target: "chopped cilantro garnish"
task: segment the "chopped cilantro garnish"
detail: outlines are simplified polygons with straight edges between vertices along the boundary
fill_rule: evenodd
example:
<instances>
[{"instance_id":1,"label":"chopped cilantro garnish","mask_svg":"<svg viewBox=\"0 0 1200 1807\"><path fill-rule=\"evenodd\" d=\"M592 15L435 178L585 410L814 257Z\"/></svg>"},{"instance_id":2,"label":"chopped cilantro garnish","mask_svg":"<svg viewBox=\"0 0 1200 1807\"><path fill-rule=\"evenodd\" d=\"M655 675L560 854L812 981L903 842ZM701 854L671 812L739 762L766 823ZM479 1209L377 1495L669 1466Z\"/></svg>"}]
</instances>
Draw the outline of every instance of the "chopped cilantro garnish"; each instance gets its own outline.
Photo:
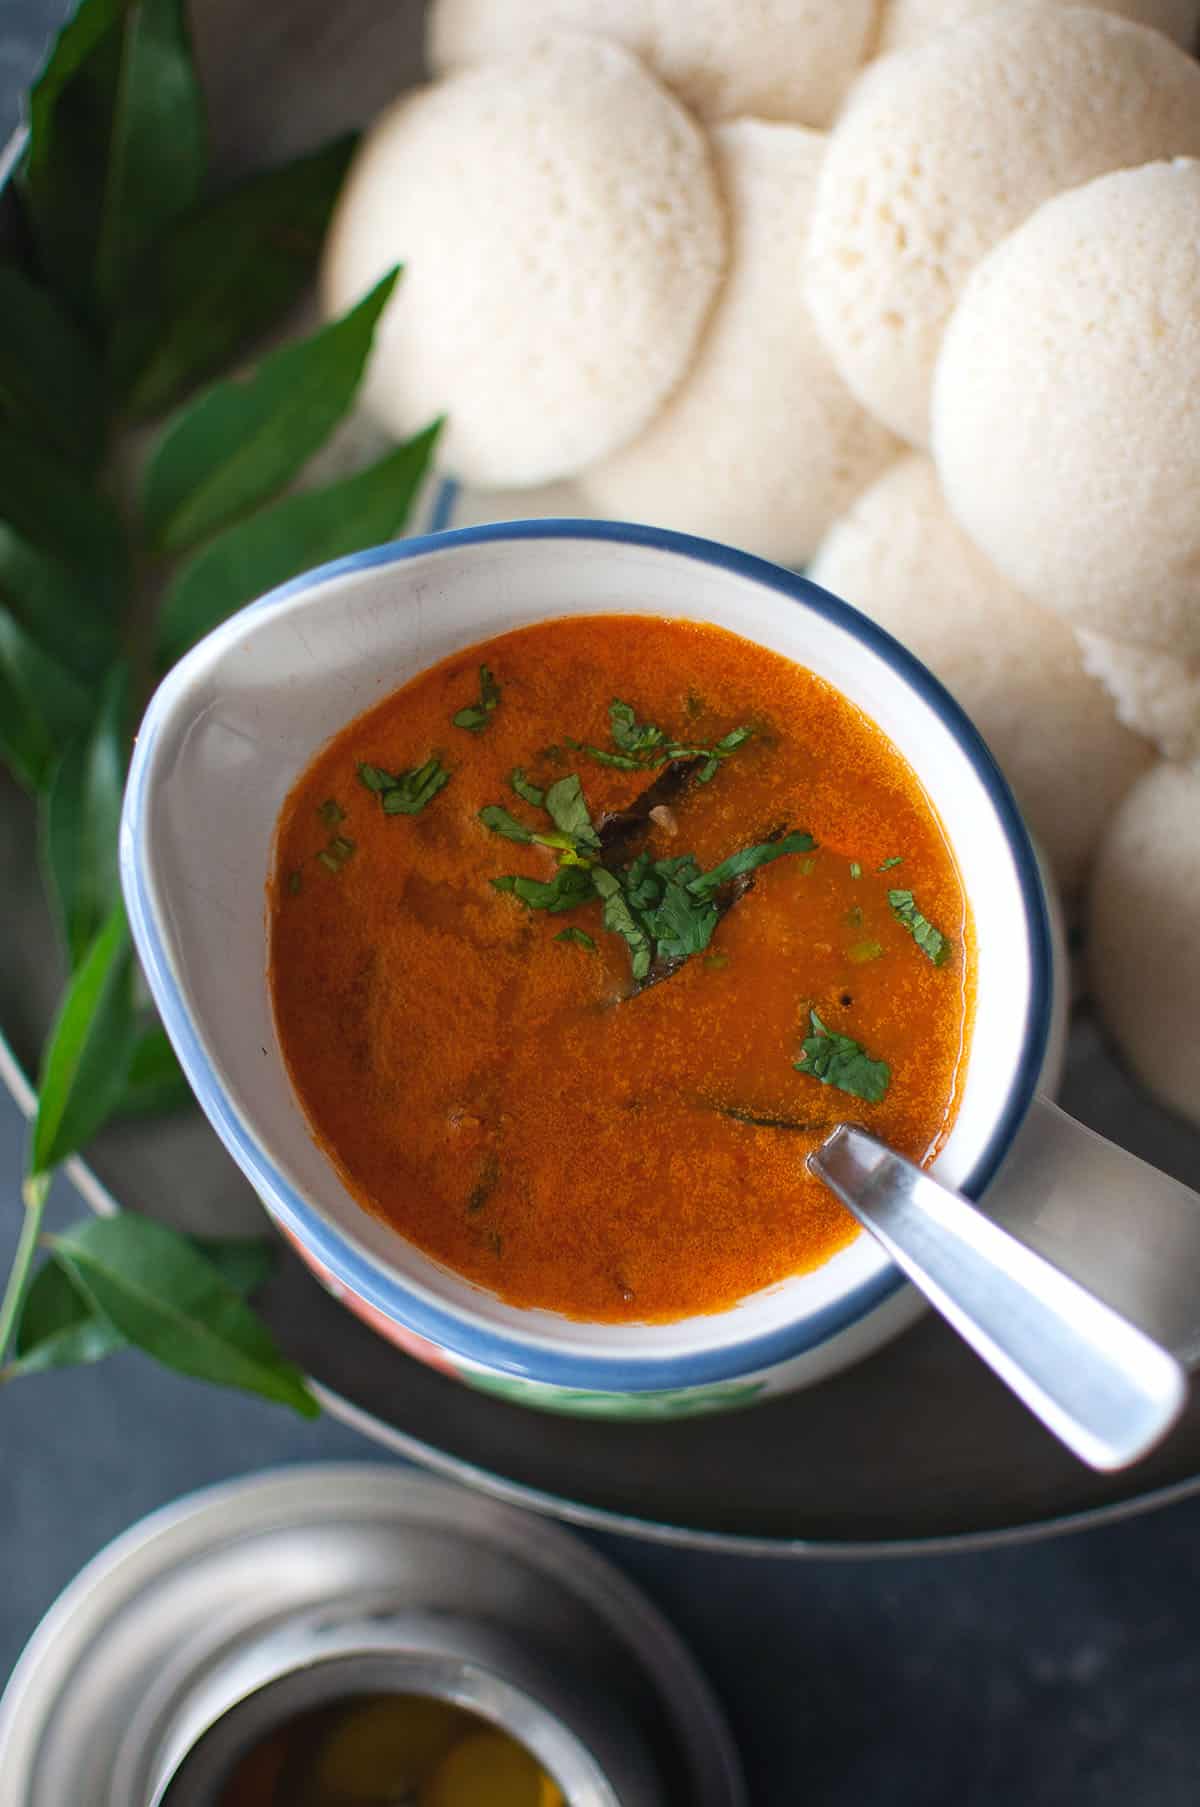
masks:
<instances>
[{"instance_id":1,"label":"chopped cilantro garnish","mask_svg":"<svg viewBox=\"0 0 1200 1807\"><path fill-rule=\"evenodd\" d=\"M347 837L339 835L331 838L325 849L321 850L316 857L322 865L332 872L338 873L355 851L355 843Z\"/></svg>"},{"instance_id":2,"label":"chopped cilantro garnish","mask_svg":"<svg viewBox=\"0 0 1200 1807\"><path fill-rule=\"evenodd\" d=\"M578 945L589 951L596 951L596 943L592 937L581 929L573 925L569 925L557 933L554 937L554 941Z\"/></svg>"},{"instance_id":3,"label":"chopped cilantro garnish","mask_svg":"<svg viewBox=\"0 0 1200 1807\"><path fill-rule=\"evenodd\" d=\"M450 774L442 765L438 756L434 755L421 766L395 775L380 767L363 763L358 766L358 777L363 786L378 797L385 814L417 814L449 782Z\"/></svg>"},{"instance_id":4,"label":"chopped cilantro garnish","mask_svg":"<svg viewBox=\"0 0 1200 1807\"><path fill-rule=\"evenodd\" d=\"M879 942L871 940L862 940L848 950L848 959L855 964L865 964L873 961L882 955L883 949Z\"/></svg>"},{"instance_id":5,"label":"chopped cilantro garnish","mask_svg":"<svg viewBox=\"0 0 1200 1807\"><path fill-rule=\"evenodd\" d=\"M400 782L399 778L379 767L368 763L360 763L357 768L357 774L361 783L374 794L380 794L389 789L397 786Z\"/></svg>"},{"instance_id":6,"label":"chopped cilantro garnish","mask_svg":"<svg viewBox=\"0 0 1200 1807\"><path fill-rule=\"evenodd\" d=\"M623 753L643 758L650 754L662 744L665 738L663 731L653 724L638 722L633 707L626 702L614 698L609 707L610 733L615 746Z\"/></svg>"},{"instance_id":7,"label":"chopped cilantro garnish","mask_svg":"<svg viewBox=\"0 0 1200 1807\"><path fill-rule=\"evenodd\" d=\"M541 804L555 824L555 832L532 829L518 820L500 805L488 805L479 811L479 819L486 828L504 838L524 844L537 844L558 850L563 863L589 864L599 855L600 843L590 817L578 777L573 774L553 783L545 793Z\"/></svg>"},{"instance_id":8,"label":"chopped cilantro garnish","mask_svg":"<svg viewBox=\"0 0 1200 1807\"><path fill-rule=\"evenodd\" d=\"M524 844L533 843L536 833L517 820L500 805L489 805L479 811L479 819L490 831L507 839Z\"/></svg>"},{"instance_id":9,"label":"chopped cilantro garnish","mask_svg":"<svg viewBox=\"0 0 1200 1807\"><path fill-rule=\"evenodd\" d=\"M518 796L536 808L541 808L545 800L545 791L529 782L523 767L516 767L509 774L509 785Z\"/></svg>"},{"instance_id":10,"label":"chopped cilantro garnish","mask_svg":"<svg viewBox=\"0 0 1200 1807\"><path fill-rule=\"evenodd\" d=\"M858 1043L849 1037L826 1029L815 1009L810 1009L812 1033L803 1040L801 1058L793 1064L798 1072L817 1078L822 1083L872 1103L879 1103L886 1094L891 1075L890 1067L887 1062L871 1058Z\"/></svg>"},{"instance_id":11,"label":"chopped cilantro garnish","mask_svg":"<svg viewBox=\"0 0 1200 1807\"><path fill-rule=\"evenodd\" d=\"M697 758L705 761L697 775L700 783L709 783L725 759L751 736L753 729L744 725L731 730L712 746L701 746L670 740L662 729L652 723L639 721L632 705L615 698L609 705L610 734L616 751L608 751L587 743L568 740L567 744L601 764L623 770L638 771L676 759Z\"/></svg>"},{"instance_id":12,"label":"chopped cilantro garnish","mask_svg":"<svg viewBox=\"0 0 1200 1807\"><path fill-rule=\"evenodd\" d=\"M479 702L460 709L452 718L453 725L468 732L480 733L488 726L491 715L499 704L501 691L487 665L481 665L479 669Z\"/></svg>"},{"instance_id":13,"label":"chopped cilantro garnish","mask_svg":"<svg viewBox=\"0 0 1200 1807\"><path fill-rule=\"evenodd\" d=\"M335 826L346 819L346 813L334 798L328 798L320 805L317 812L322 822L331 827Z\"/></svg>"},{"instance_id":14,"label":"chopped cilantro garnish","mask_svg":"<svg viewBox=\"0 0 1200 1807\"><path fill-rule=\"evenodd\" d=\"M495 889L514 896L531 908L559 914L599 898L605 928L625 939L635 982L662 977L707 948L722 914L740 893L735 881L763 865L789 854L806 853L816 845L811 835L797 831L740 850L706 873L691 854L655 861L647 850L625 867L600 864L605 853L577 774L568 774L543 790L529 784L521 767L513 770L509 781L516 793L551 817L553 833L524 824L500 804L487 805L478 815L487 830L519 844L538 844L558 851L558 870L550 881L510 873L491 880ZM658 730L638 723L629 704L613 703L614 737L624 737L628 745L656 748L662 739ZM722 742L725 752L742 742L748 731L736 730ZM556 938L579 941L583 930Z\"/></svg>"},{"instance_id":15,"label":"chopped cilantro garnish","mask_svg":"<svg viewBox=\"0 0 1200 1807\"><path fill-rule=\"evenodd\" d=\"M707 895L736 877L789 854L808 852L817 845L810 833L794 831L777 840L752 846L730 856L708 872L700 874L690 882L689 890L700 895Z\"/></svg>"},{"instance_id":16,"label":"chopped cilantro garnish","mask_svg":"<svg viewBox=\"0 0 1200 1807\"><path fill-rule=\"evenodd\" d=\"M916 905L911 891L893 889L888 892L889 905L897 919L909 932L917 944L935 966L943 965L950 952L950 944L946 937L924 917Z\"/></svg>"},{"instance_id":17,"label":"chopped cilantro garnish","mask_svg":"<svg viewBox=\"0 0 1200 1807\"><path fill-rule=\"evenodd\" d=\"M862 868L860 863L856 861L850 861L850 875L852 880L857 880L861 878L862 874Z\"/></svg>"},{"instance_id":18,"label":"chopped cilantro garnish","mask_svg":"<svg viewBox=\"0 0 1200 1807\"><path fill-rule=\"evenodd\" d=\"M903 862L903 856L892 856L881 863L877 870L880 873L884 872L897 866Z\"/></svg>"},{"instance_id":19,"label":"chopped cilantro garnish","mask_svg":"<svg viewBox=\"0 0 1200 1807\"><path fill-rule=\"evenodd\" d=\"M596 890L603 900L602 920L606 929L623 937L629 949L634 980L644 979L649 972L653 956L653 948L648 934L634 916L617 877L603 868L597 868L591 875Z\"/></svg>"},{"instance_id":20,"label":"chopped cilantro garnish","mask_svg":"<svg viewBox=\"0 0 1200 1807\"><path fill-rule=\"evenodd\" d=\"M546 882L520 875L502 875L489 881L496 890L514 895L530 908L544 910L551 914L564 913L592 900L596 895L592 872L576 865L560 867L551 881Z\"/></svg>"},{"instance_id":21,"label":"chopped cilantro garnish","mask_svg":"<svg viewBox=\"0 0 1200 1807\"><path fill-rule=\"evenodd\" d=\"M287 888L290 895L298 895L302 888L302 873L298 870L293 870L288 876L287 883Z\"/></svg>"},{"instance_id":22,"label":"chopped cilantro garnish","mask_svg":"<svg viewBox=\"0 0 1200 1807\"><path fill-rule=\"evenodd\" d=\"M555 782L545 793L544 807L561 833L569 837L575 844L577 852L598 852L600 843L591 819L578 775L572 774Z\"/></svg>"}]
</instances>

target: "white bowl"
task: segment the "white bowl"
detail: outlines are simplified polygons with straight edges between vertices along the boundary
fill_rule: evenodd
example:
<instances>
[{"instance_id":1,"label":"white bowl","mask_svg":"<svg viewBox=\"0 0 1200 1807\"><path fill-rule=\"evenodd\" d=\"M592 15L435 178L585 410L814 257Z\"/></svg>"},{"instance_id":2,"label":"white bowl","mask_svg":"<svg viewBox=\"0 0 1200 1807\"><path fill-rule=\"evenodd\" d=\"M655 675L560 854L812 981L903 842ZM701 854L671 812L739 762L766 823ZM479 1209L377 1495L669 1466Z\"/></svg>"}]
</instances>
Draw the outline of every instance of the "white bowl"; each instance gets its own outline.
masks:
<instances>
[{"instance_id":1,"label":"white bowl","mask_svg":"<svg viewBox=\"0 0 1200 1807\"><path fill-rule=\"evenodd\" d=\"M974 917L978 952L975 1028L958 1119L936 1165L946 1181L977 1197L995 1174L1033 1098L1046 1057L1055 999L1052 941L1038 864L1010 792L975 729L936 680L894 640L856 611L788 571L706 541L608 522L537 520L412 539L344 559L290 583L234 616L176 665L151 702L134 754L121 829L121 870L135 940L167 1031L203 1108L277 1223L329 1287L399 1345L475 1383L558 1409L634 1414L683 1412L744 1401L820 1379L871 1351L915 1316L921 1303L879 1246L862 1234L818 1268L752 1295L728 1311L665 1325L584 1324L541 1310L519 1310L441 1266L356 1204L310 1135L279 1054L268 995L264 891L276 818L288 790L318 749L353 717L452 652L540 618L619 612L691 618L722 625L808 667L837 686L881 727L920 777L953 843Z\"/></svg>"}]
</instances>

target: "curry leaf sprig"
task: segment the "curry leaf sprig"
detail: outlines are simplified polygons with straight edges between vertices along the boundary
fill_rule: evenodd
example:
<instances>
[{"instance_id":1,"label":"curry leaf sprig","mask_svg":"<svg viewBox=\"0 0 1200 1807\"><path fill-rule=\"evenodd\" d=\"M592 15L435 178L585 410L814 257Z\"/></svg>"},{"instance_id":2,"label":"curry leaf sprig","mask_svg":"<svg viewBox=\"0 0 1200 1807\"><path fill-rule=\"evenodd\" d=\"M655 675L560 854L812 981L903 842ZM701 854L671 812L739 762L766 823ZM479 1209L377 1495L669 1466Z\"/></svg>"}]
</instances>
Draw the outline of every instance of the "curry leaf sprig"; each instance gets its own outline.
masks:
<instances>
[{"instance_id":1,"label":"curry leaf sprig","mask_svg":"<svg viewBox=\"0 0 1200 1807\"><path fill-rule=\"evenodd\" d=\"M225 189L213 182L184 0L80 0L28 97L29 134L15 180L27 230L0 261L0 758L38 800L42 861L69 980L43 1059L18 1248L0 1307L0 1373L10 1377L135 1343L170 1365L313 1411L312 1398L247 1307L219 1258L156 1223L126 1215L62 1233L30 1287L52 1173L113 1115L176 1108L187 1088L165 1035L136 994L135 963L116 884L116 832L128 747L147 682L241 604L312 565L398 534L431 463L439 422L338 482L294 491L303 468L354 402L379 319L401 275L393 269L343 317L228 377L221 374L283 320L310 286L331 212L355 146L351 136ZM379 787L383 808L400 812L447 781L434 763ZM125 477L131 424L159 420L173 410L155 437L134 495ZM353 844L335 832L327 854L343 864ZM161 597L149 637L150 595Z\"/></svg>"}]
</instances>

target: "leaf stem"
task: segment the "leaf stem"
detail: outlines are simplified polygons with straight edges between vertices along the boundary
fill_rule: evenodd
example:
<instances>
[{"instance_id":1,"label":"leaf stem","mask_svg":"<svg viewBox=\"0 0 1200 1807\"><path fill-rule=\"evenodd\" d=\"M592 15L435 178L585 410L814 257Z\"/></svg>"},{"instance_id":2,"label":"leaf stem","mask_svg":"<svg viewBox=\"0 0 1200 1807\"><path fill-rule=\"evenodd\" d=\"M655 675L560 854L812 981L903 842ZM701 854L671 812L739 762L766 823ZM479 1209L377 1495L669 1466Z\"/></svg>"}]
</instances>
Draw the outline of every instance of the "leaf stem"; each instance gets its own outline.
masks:
<instances>
[{"instance_id":1,"label":"leaf stem","mask_svg":"<svg viewBox=\"0 0 1200 1807\"><path fill-rule=\"evenodd\" d=\"M42 1218L51 1180L49 1171L28 1176L23 1185L24 1219L3 1299L0 1303L0 1361L6 1355L25 1298L32 1261L38 1245Z\"/></svg>"}]
</instances>

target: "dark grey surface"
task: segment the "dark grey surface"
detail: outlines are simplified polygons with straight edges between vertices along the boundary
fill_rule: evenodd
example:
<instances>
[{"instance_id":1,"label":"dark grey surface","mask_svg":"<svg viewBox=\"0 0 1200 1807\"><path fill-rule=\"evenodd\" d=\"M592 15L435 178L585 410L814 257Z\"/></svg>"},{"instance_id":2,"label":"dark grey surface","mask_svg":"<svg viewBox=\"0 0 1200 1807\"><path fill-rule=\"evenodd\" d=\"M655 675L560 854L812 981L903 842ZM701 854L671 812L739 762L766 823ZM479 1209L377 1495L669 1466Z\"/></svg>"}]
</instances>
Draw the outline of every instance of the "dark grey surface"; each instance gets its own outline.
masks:
<instances>
[{"instance_id":1,"label":"dark grey surface","mask_svg":"<svg viewBox=\"0 0 1200 1807\"><path fill-rule=\"evenodd\" d=\"M599 1537L590 1539L644 1584L690 1640L724 1696L743 1748L755 1807L1018 1807L1191 1807L1200 1797L1200 1746L1194 1704L1200 1666L1194 1645L1200 1581L1200 1501L1129 1524L1027 1549L932 1560L806 1565L701 1556ZM278 1461L385 1457L332 1421L310 1426L265 1406L170 1376L131 1354L96 1369L22 1383L0 1395L0 1672L5 1674L40 1615L85 1559L135 1518L187 1490ZM0 136L15 119L16 99L62 0L0 0ZM0 1100L0 1257L5 1263L17 1226L20 1128L12 1105ZM65 1193L55 1201L59 1222L79 1208Z\"/></svg>"},{"instance_id":2,"label":"dark grey surface","mask_svg":"<svg viewBox=\"0 0 1200 1807\"><path fill-rule=\"evenodd\" d=\"M1200 1502L1190 1502L1128 1524L1017 1550L932 1559L826 1564L704 1556L599 1536L589 1538L645 1587L689 1640L727 1705L743 1754L757 1807L1194 1807L1200 1796L1200 1749L1194 1702L1200 1675L1195 1639L1200 1571ZM0 1672L6 1672L52 1597L105 1541L146 1512L192 1488L274 1463L327 1458L388 1459L333 1421L309 1425L267 1406L170 1376L132 1353L96 1368L19 1383L0 1396ZM22 1133L10 1101L0 1101L0 1174L15 1176ZM11 1182L0 1200L4 1251L11 1245L18 1209ZM53 1207L60 1223L79 1209L65 1187Z\"/></svg>"}]
</instances>

